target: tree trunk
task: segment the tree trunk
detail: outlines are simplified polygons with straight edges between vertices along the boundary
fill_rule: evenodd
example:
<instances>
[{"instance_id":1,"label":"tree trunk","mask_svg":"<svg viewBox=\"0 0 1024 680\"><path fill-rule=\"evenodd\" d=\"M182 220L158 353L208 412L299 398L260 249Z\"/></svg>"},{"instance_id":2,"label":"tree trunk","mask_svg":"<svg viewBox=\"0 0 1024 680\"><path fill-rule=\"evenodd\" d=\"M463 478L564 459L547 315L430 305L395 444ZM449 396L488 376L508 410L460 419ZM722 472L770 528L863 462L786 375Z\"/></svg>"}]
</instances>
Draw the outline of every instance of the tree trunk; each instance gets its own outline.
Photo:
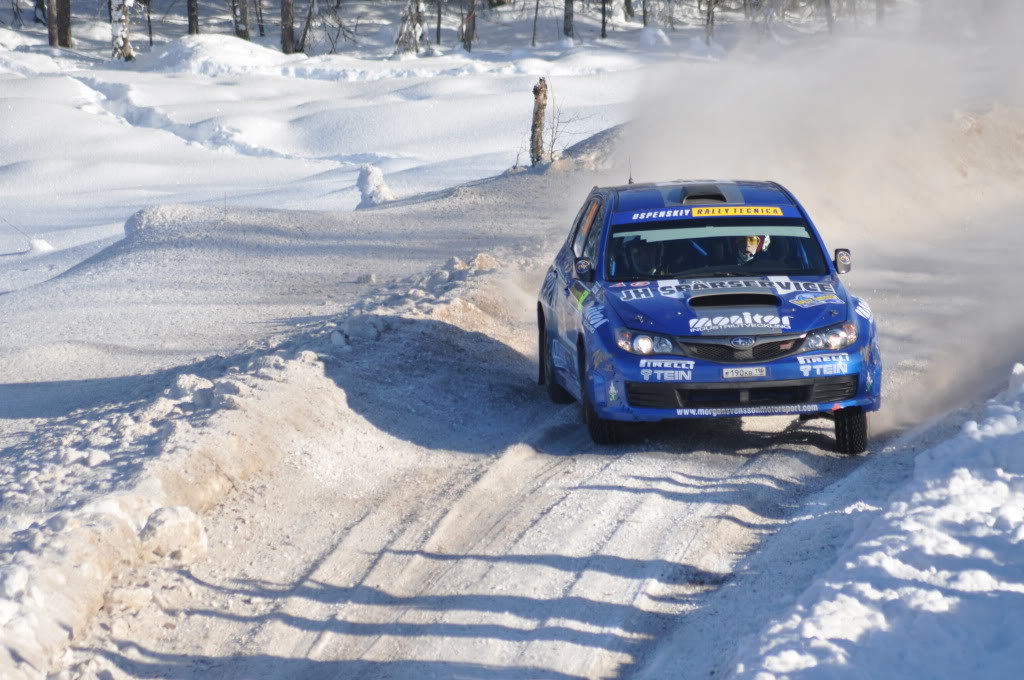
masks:
<instances>
[{"instance_id":1,"label":"tree trunk","mask_svg":"<svg viewBox=\"0 0 1024 680\"><path fill-rule=\"evenodd\" d=\"M70 0L57 0L56 6L57 8L57 19L58 43L60 47L71 48L71 27Z\"/></svg>"},{"instance_id":2,"label":"tree trunk","mask_svg":"<svg viewBox=\"0 0 1024 680\"><path fill-rule=\"evenodd\" d=\"M423 24L422 5L420 0L408 0L402 12L398 31L395 42L395 53L418 53Z\"/></svg>"},{"instance_id":3,"label":"tree trunk","mask_svg":"<svg viewBox=\"0 0 1024 680\"><path fill-rule=\"evenodd\" d=\"M249 25L249 21L248 0L235 0L237 4L236 33L238 37L246 40L250 40Z\"/></svg>"},{"instance_id":4,"label":"tree trunk","mask_svg":"<svg viewBox=\"0 0 1024 680\"><path fill-rule=\"evenodd\" d=\"M47 23L48 20L47 15L47 11L46 0L34 0L34 23Z\"/></svg>"},{"instance_id":5,"label":"tree trunk","mask_svg":"<svg viewBox=\"0 0 1024 680\"><path fill-rule=\"evenodd\" d=\"M265 36L265 28L262 9L262 0L254 0L254 5L260 38Z\"/></svg>"},{"instance_id":6,"label":"tree trunk","mask_svg":"<svg viewBox=\"0 0 1024 680\"><path fill-rule=\"evenodd\" d=\"M311 25L314 14L316 11L316 0L311 0L308 7L307 16L304 22L303 28L301 32L299 42L296 51L305 53L309 29Z\"/></svg>"},{"instance_id":7,"label":"tree trunk","mask_svg":"<svg viewBox=\"0 0 1024 680\"><path fill-rule=\"evenodd\" d=\"M607 0L601 0L601 38L607 38Z\"/></svg>"},{"instance_id":8,"label":"tree trunk","mask_svg":"<svg viewBox=\"0 0 1024 680\"><path fill-rule=\"evenodd\" d=\"M294 52L295 46L294 23L294 7L293 0L282 0L281 39L282 52L285 54L290 54Z\"/></svg>"},{"instance_id":9,"label":"tree trunk","mask_svg":"<svg viewBox=\"0 0 1024 680\"><path fill-rule=\"evenodd\" d=\"M24 26L24 21L18 1L19 0L12 0L12 28L20 28Z\"/></svg>"},{"instance_id":10,"label":"tree trunk","mask_svg":"<svg viewBox=\"0 0 1024 680\"><path fill-rule=\"evenodd\" d=\"M648 26L649 21L649 17L648 0L642 0L642 12L643 24L645 27Z\"/></svg>"},{"instance_id":11,"label":"tree trunk","mask_svg":"<svg viewBox=\"0 0 1024 680\"><path fill-rule=\"evenodd\" d=\"M533 25L533 31L532 35L531 46L535 47L539 14L539 4L540 0L535 0L535 15Z\"/></svg>"},{"instance_id":12,"label":"tree trunk","mask_svg":"<svg viewBox=\"0 0 1024 680\"><path fill-rule=\"evenodd\" d=\"M464 21L463 38L463 45L467 52L471 52L473 40L475 39L476 0L470 0L468 10Z\"/></svg>"},{"instance_id":13,"label":"tree trunk","mask_svg":"<svg viewBox=\"0 0 1024 680\"><path fill-rule=\"evenodd\" d=\"M543 160L543 146L544 124L547 102L547 86L546 79L541 77L533 89L534 100L533 116L531 128L530 155L531 165L535 166Z\"/></svg>"},{"instance_id":14,"label":"tree trunk","mask_svg":"<svg viewBox=\"0 0 1024 680\"><path fill-rule=\"evenodd\" d=\"M442 13L442 0L436 0L437 11L436 34L436 44L439 45L441 44L441 35Z\"/></svg>"},{"instance_id":15,"label":"tree trunk","mask_svg":"<svg viewBox=\"0 0 1024 680\"><path fill-rule=\"evenodd\" d=\"M574 34L573 19L573 0L564 0L564 10L563 33L566 36L571 38Z\"/></svg>"},{"instance_id":16,"label":"tree trunk","mask_svg":"<svg viewBox=\"0 0 1024 680\"><path fill-rule=\"evenodd\" d=\"M57 0L46 0L46 13L49 47L59 47L57 12Z\"/></svg>"},{"instance_id":17,"label":"tree trunk","mask_svg":"<svg viewBox=\"0 0 1024 680\"><path fill-rule=\"evenodd\" d=\"M153 33L151 15L151 10L152 0L147 0L146 5L146 13L149 45L152 49L153 43Z\"/></svg>"},{"instance_id":18,"label":"tree trunk","mask_svg":"<svg viewBox=\"0 0 1024 680\"><path fill-rule=\"evenodd\" d=\"M835 20L831 0L822 0L822 5L823 3L828 29L830 33L834 33L835 25Z\"/></svg>"},{"instance_id":19,"label":"tree trunk","mask_svg":"<svg viewBox=\"0 0 1024 680\"><path fill-rule=\"evenodd\" d=\"M876 0L876 25L880 27L884 25L885 21L885 0Z\"/></svg>"},{"instance_id":20,"label":"tree trunk","mask_svg":"<svg viewBox=\"0 0 1024 680\"><path fill-rule=\"evenodd\" d=\"M130 61L134 59L134 52L130 42L130 9L134 4L134 0L118 0L118 4L115 12L115 22L113 26L113 57Z\"/></svg>"},{"instance_id":21,"label":"tree trunk","mask_svg":"<svg viewBox=\"0 0 1024 680\"><path fill-rule=\"evenodd\" d=\"M199 34L199 23L198 0L187 0L188 30L188 35L195 35Z\"/></svg>"},{"instance_id":22,"label":"tree trunk","mask_svg":"<svg viewBox=\"0 0 1024 680\"><path fill-rule=\"evenodd\" d=\"M710 46L714 33L715 10L718 0L708 0L707 2L705 28L705 43Z\"/></svg>"},{"instance_id":23,"label":"tree trunk","mask_svg":"<svg viewBox=\"0 0 1024 680\"><path fill-rule=\"evenodd\" d=\"M632 20L635 16L635 9L632 0L624 0L624 16L628 19Z\"/></svg>"}]
</instances>

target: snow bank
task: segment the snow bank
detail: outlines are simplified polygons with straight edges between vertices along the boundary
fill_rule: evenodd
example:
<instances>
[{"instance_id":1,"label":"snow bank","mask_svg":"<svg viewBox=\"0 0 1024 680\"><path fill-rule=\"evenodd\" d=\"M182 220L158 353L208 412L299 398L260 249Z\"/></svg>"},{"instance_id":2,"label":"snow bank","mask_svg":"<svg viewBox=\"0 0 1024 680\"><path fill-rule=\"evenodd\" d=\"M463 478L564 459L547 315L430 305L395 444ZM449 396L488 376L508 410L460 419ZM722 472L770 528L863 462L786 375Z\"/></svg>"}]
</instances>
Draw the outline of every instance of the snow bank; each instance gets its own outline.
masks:
<instances>
[{"instance_id":1,"label":"snow bank","mask_svg":"<svg viewBox=\"0 0 1024 680\"><path fill-rule=\"evenodd\" d=\"M0 554L0 676L6 680L43 678L104 604L145 601L150 593L110 591L116 578L122 571L149 560L185 565L204 557L208 544L200 515L221 501L240 482L280 460L288 452L337 444L339 433L323 423L348 423L357 416L348 408L344 391L324 374L324 362L337 362L355 349L396 330L396 318L434 318L478 330L496 321L463 296L498 277L488 275L499 267L498 259L482 253L467 262L453 256L443 267L382 286L347 315L287 339L279 348L224 361L221 377L210 379L191 374L177 374L162 393L125 413L106 415L79 413L73 427L57 432L50 462L32 475L36 488L27 498L39 497L40 489L58 477L74 485L75 470L124 466L127 458L144 460L128 482L111 486L93 482L104 494L84 498L70 510L40 513L23 506L0 521L0 538L18 547ZM134 248L149 240L196 238L182 221L172 230L160 218L183 207L164 206L137 213L126 225L126 239L119 247ZM15 500L24 490L11 479L1 491Z\"/></svg>"},{"instance_id":2,"label":"snow bank","mask_svg":"<svg viewBox=\"0 0 1024 680\"><path fill-rule=\"evenodd\" d=\"M312 351L256 355L214 381L182 374L161 396L119 420L116 434L128 438L145 430L165 433L150 443L149 459L130 484L81 505L76 509L48 515L5 517L4 530L19 549L0 554L0 676L8 680L41 678L102 605L113 578L124 569L149 559L188 563L205 555L206 537L197 515L220 501L240 481L275 462L287 450L302 443L302 432L313 432L338 403L338 388L323 375L323 366ZM94 436L106 423L93 420L92 431L95 449L80 452L90 465L102 464L120 448L120 438ZM172 420L184 408L190 416Z\"/></svg>"},{"instance_id":3,"label":"snow bank","mask_svg":"<svg viewBox=\"0 0 1024 680\"><path fill-rule=\"evenodd\" d=\"M1024 624L1024 610L1018 605L1024 593L1024 416L1024 365L1015 365L1006 391L988 402L981 421L967 421L959 435L917 456L913 480L893 498L885 512L853 535L836 563L805 591L794 607L756 638L741 643L734 677L761 680L872 677L970 678L1018 678L1024 640L1017 633Z\"/></svg>"}]
</instances>

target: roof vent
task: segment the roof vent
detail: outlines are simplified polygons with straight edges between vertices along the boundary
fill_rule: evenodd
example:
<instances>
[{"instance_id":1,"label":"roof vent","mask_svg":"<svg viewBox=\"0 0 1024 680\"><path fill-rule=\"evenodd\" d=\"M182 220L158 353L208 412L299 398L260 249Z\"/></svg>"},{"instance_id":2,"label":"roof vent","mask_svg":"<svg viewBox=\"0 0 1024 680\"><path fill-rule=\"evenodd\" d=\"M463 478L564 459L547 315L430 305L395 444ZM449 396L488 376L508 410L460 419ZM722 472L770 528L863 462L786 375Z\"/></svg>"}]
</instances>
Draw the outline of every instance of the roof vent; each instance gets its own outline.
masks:
<instances>
[{"instance_id":1,"label":"roof vent","mask_svg":"<svg viewBox=\"0 0 1024 680\"><path fill-rule=\"evenodd\" d=\"M685 205L704 204L713 204L726 203L727 199L717 185L711 184L697 184L682 187L682 194L680 203Z\"/></svg>"}]
</instances>

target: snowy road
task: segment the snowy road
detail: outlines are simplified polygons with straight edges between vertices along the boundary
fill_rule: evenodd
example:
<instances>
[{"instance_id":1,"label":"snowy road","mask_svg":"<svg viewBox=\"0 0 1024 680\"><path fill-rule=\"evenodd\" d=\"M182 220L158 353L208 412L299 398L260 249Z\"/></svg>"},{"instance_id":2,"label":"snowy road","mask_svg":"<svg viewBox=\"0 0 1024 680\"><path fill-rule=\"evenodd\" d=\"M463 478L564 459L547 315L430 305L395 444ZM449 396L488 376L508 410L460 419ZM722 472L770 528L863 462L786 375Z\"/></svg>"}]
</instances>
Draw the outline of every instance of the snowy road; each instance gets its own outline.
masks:
<instances>
[{"instance_id":1,"label":"snowy road","mask_svg":"<svg viewBox=\"0 0 1024 680\"><path fill-rule=\"evenodd\" d=\"M93 630L76 645L77 668L96 655L128 677L192 678L495 677L581 678L665 675L665 641L695 628L701 631L682 678L728 672L736 636L755 633L767 618L765 583L749 565L754 547L771 554L764 540L814 506L826 515L863 501L879 502L907 469L901 446L875 440L867 481L844 484L869 458L833 454L831 422L773 418L695 422L637 430L622 446L596 450L579 424L576 405L553 407L535 384L533 300L546 256L507 256L495 271L484 271L442 301L431 296L449 285L391 284L378 312L379 340L365 338L326 363L326 375L338 389L338 404L315 415L322 430L207 516L210 558L183 569L143 566L120 583ZM408 221L423 229L429 215L469 213L484 202L500 216L523 195L533 195L536 205L552 205L566 188L560 179L504 177L426 203L379 210L357 219ZM920 323L905 295L905 277L871 276L890 285L870 293L877 315L903 319L890 324L889 346L909 351L898 335L905 326ZM813 574L801 572L795 553L833 549L806 537L773 548L794 562L768 581L792 594ZM545 235L541 212L476 225L491 242L505 233ZM890 357L890 385L909 382L923 359L913 352ZM282 401L281 409L304 407Z\"/></svg>"}]
</instances>

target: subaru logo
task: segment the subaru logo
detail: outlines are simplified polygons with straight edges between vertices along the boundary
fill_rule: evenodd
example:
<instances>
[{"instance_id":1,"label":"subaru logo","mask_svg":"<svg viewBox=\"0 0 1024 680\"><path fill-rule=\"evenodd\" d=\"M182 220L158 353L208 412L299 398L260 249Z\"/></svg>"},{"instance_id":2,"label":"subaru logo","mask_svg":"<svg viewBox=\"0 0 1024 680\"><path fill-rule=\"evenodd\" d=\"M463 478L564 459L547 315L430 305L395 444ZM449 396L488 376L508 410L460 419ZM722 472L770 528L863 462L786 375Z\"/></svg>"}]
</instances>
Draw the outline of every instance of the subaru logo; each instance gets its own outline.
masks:
<instances>
[{"instance_id":1,"label":"subaru logo","mask_svg":"<svg viewBox=\"0 0 1024 680\"><path fill-rule=\"evenodd\" d=\"M755 344L755 340L753 337L743 336L738 336L740 337L735 337L730 340L730 343L733 347L742 349L751 347Z\"/></svg>"}]
</instances>

